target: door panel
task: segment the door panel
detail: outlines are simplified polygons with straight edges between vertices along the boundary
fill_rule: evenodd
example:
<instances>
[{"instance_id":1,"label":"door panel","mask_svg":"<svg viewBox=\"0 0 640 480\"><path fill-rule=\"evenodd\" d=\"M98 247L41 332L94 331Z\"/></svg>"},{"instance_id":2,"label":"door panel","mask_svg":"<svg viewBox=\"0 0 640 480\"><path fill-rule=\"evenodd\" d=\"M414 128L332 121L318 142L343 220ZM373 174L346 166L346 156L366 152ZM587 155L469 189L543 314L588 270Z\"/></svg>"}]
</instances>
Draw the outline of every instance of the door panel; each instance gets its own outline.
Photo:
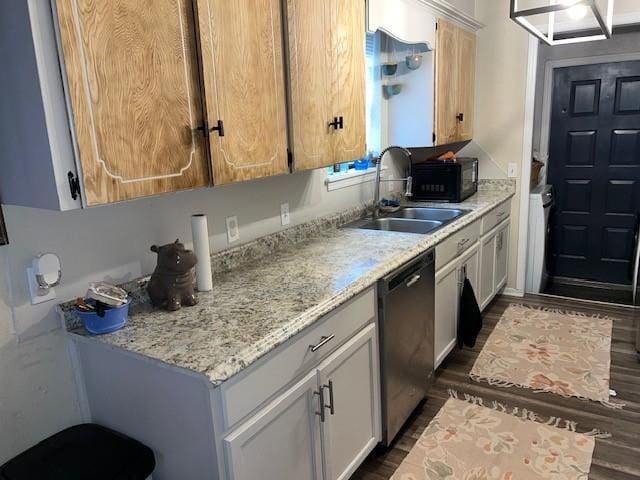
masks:
<instances>
[{"instance_id":1,"label":"door panel","mask_svg":"<svg viewBox=\"0 0 640 480\"><path fill-rule=\"evenodd\" d=\"M435 333L434 337L435 353L435 368L438 367L455 345L457 336L457 323L459 303L459 263L454 261L436 273L435 300Z\"/></svg>"},{"instance_id":2,"label":"door panel","mask_svg":"<svg viewBox=\"0 0 640 480\"><path fill-rule=\"evenodd\" d=\"M476 39L475 34L459 27L458 32L459 63L458 61L459 74L458 83L459 105L459 113L463 113L463 120L458 122L458 140L468 140L473 137L475 102L475 68L476 46Z\"/></svg>"},{"instance_id":3,"label":"door panel","mask_svg":"<svg viewBox=\"0 0 640 480\"><path fill-rule=\"evenodd\" d=\"M338 480L347 479L375 446L379 438L380 413L379 402L380 397L377 338L377 332L374 324L370 324L332 355L319 367L320 383L324 391L325 404L330 406L333 399L333 414L328 406L325 410L326 420L323 424L323 441L325 457L325 479L330 480Z\"/></svg>"},{"instance_id":4,"label":"door panel","mask_svg":"<svg viewBox=\"0 0 640 480\"><path fill-rule=\"evenodd\" d=\"M502 226L498 232L496 238L496 250L494 284L494 292L497 293L500 289L506 285L508 273L508 261L509 243L510 223Z\"/></svg>"},{"instance_id":5,"label":"door panel","mask_svg":"<svg viewBox=\"0 0 640 480\"><path fill-rule=\"evenodd\" d=\"M562 68L555 70L550 144L549 181L556 189L557 206L552 221L553 227L551 249L553 271L555 275L609 283L628 283L632 280L629 276L636 216L640 208L640 61Z\"/></svg>"},{"instance_id":6,"label":"door panel","mask_svg":"<svg viewBox=\"0 0 640 480\"><path fill-rule=\"evenodd\" d=\"M480 286L478 294L478 302L482 310L487 305L494 294L494 270L496 254L495 248L496 238L494 234L481 239L480 246Z\"/></svg>"},{"instance_id":7,"label":"door panel","mask_svg":"<svg viewBox=\"0 0 640 480\"><path fill-rule=\"evenodd\" d=\"M331 5L331 31L332 37L331 48L334 54L332 64L334 70L332 94L333 107L332 114L343 118L344 125L342 129L331 131L332 135L334 156L333 163L341 163L362 158L366 155L365 137L366 133L365 100L365 2L361 0L324 0Z\"/></svg>"},{"instance_id":8,"label":"door panel","mask_svg":"<svg viewBox=\"0 0 640 480\"><path fill-rule=\"evenodd\" d=\"M317 374L315 370L224 439L230 472L230 478L237 480L281 480L285 478L294 478L304 480L322 480L321 449L319 418L316 414L319 409L317 392Z\"/></svg>"},{"instance_id":9,"label":"door panel","mask_svg":"<svg viewBox=\"0 0 640 480\"><path fill-rule=\"evenodd\" d=\"M457 27L447 21L440 19L437 25L436 70L435 122L436 126L436 144L441 145L455 142L457 138L457 123L456 116L458 112L458 94L457 90L458 78L457 45Z\"/></svg>"},{"instance_id":10,"label":"door panel","mask_svg":"<svg viewBox=\"0 0 640 480\"><path fill-rule=\"evenodd\" d=\"M314 0L287 0L288 40L291 108L291 126L293 151L296 170L312 169L331 164L333 155L330 133L328 125L334 115L330 91L333 83L331 36L331 10L327 2Z\"/></svg>"},{"instance_id":11,"label":"door panel","mask_svg":"<svg viewBox=\"0 0 640 480\"><path fill-rule=\"evenodd\" d=\"M59 0L56 5L84 187L85 201L89 206L201 186L209 184L205 141L196 129L202 123L201 98L196 51L195 29L190 0L120 0L112 2L96 2L88 0Z\"/></svg>"},{"instance_id":12,"label":"door panel","mask_svg":"<svg viewBox=\"0 0 640 480\"><path fill-rule=\"evenodd\" d=\"M201 38L204 78L209 125L214 126L218 120L223 121L224 137L213 131L210 138L214 184L222 184L280 174L288 172L286 110L280 1L276 0L198 0L198 12Z\"/></svg>"}]
</instances>

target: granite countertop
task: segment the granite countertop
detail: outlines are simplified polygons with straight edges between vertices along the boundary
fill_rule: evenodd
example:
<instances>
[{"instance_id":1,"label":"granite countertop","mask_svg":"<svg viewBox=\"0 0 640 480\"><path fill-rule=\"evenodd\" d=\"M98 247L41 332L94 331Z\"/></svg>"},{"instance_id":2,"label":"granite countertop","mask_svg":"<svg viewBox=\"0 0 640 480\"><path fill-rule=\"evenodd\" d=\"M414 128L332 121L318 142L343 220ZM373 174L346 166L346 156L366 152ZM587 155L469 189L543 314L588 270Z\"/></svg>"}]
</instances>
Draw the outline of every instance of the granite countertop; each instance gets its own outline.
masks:
<instances>
[{"instance_id":1,"label":"granite countertop","mask_svg":"<svg viewBox=\"0 0 640 480\"><path fill-rule=\"evenodd\" d=\"M143 300L133 302L127 327L111 334L92 336L74 320L69 304L60 308L70 334L84 337L89 341L100 342L205 375L215 385L219 385L341 304L373 285L381 278L475 220L514 195L513 183L492 184L492 190L479 192L461 204L436 204L440 207L468 209L472 211L430 235L377 231L330 227L316 230L307 240L291 242L257 258L248 258L226 271L214 270L213 292L199 293L199 305L172 312L160 311Z\"/></svg>"}]
</instances>

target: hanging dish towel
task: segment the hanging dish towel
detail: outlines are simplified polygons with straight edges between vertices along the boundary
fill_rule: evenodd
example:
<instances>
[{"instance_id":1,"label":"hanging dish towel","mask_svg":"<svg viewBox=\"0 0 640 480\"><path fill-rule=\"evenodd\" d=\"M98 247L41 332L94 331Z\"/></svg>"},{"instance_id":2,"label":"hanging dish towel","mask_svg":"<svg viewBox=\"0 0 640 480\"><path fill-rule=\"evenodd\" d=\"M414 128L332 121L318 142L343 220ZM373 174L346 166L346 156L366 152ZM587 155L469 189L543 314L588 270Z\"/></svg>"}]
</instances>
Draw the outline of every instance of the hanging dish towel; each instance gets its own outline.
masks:
<instances>
[{"instance_id":1,"label":"hanging dish towel","mask_svg":"<svg viewBox=\"0 0 640 480\"><path fill-rule=\"evenodd\" d=\"M482 317L473 288L469 280L465 278L460 300L460 304L458 324L458 332L457 339L458 347L462 348L464 344L472 349L475 345L477 337L482 327Z\"/></svg>"}]
</instances>

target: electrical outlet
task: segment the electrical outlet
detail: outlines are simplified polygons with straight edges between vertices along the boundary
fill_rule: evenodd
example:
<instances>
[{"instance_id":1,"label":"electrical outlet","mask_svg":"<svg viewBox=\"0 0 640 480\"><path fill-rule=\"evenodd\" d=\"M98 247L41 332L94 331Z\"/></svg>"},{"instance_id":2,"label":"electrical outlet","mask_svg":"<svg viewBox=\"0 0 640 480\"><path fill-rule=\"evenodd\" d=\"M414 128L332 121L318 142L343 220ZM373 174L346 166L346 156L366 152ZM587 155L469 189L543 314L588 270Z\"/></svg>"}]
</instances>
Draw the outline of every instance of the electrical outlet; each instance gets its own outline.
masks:
<instances>
[{"instance_id":1,"label":"electrical outlet","mask_svg":"<svg viewBox=\"0 0 640 480\"><path fill-rule=\"evenodd\" d=\"M226 217L226 224L228 243L232 243L240 239L239 230L237 216Z\"/></svg>"},{"instance_id":2,"label":"electrical outlet","mask_svg":"<svg viewBox=\"0 0 640 480\"><path fill-rule=\"evenodd\" d=\"M518 171L517 164L512 162L508 164L508 177L511 178L516 178L518 173Z\"/></svg>"},{"instance_id":3,"label":"electrical outlet","mask_svg":"<svg viewBox=\"0 0 640 480\"><path fill-rule=\"evenodd\" d=\"M281 222L282 226L286 226L286 225L290 224L290 219L289 204L287 203L282 203L280 207Z\"/></svg>"}]
</instances>

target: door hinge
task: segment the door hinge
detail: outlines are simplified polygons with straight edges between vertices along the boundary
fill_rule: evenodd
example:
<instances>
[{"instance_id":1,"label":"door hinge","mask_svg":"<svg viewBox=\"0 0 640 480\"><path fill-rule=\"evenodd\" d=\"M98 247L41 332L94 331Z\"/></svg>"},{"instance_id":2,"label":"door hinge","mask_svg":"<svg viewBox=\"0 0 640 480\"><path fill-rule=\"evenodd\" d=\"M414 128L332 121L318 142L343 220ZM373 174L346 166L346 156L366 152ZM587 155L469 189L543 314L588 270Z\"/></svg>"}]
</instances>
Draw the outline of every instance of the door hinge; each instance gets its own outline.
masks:
<instances>
[{"instance_id":1,"label":"door hinge","mask_svg":"<svg viewBox=\"0 0 640 480\"><path fill-rule=\"evenodd\" d=\"M79 178L73 172L69 171L68 176L69 185L71 196L73 200L77 200L81 193L80 186L80 182Z\"/></svg>"},{"instance_id":2,"label":"door hinge","mask_svg":"<svg viewBox=\"0 0 640 480\"><path fill-rule=\"evenodd\" d=\"M224 136L224 125L222 120L217 120L215 127L210 127L208 121L204 121L203 125L202 125L196 129L202 132L204 136L208 138L212 132L217 131L219 136L222 137Z\"/></svg>"}]
</instances>

